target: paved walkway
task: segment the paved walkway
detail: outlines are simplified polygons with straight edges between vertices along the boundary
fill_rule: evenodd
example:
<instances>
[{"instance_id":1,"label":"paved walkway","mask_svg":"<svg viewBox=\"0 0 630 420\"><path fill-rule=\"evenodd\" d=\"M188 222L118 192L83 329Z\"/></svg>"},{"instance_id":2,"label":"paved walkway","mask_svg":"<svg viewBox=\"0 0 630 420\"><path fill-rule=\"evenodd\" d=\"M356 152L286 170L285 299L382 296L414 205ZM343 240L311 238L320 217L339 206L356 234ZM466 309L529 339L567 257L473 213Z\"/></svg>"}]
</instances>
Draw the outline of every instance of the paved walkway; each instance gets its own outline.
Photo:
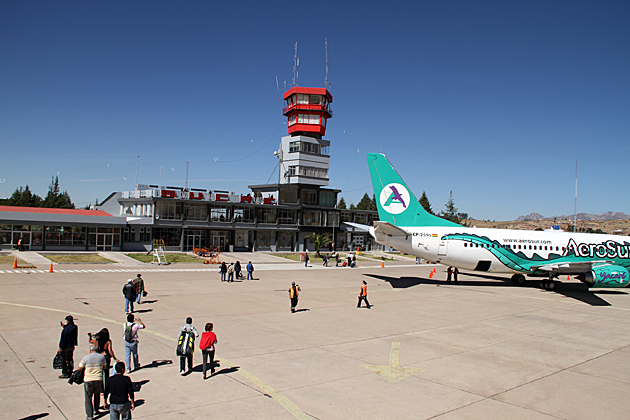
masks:
<instances>
[{"instance_id":1,"label":"paved walkway","mask_svg":"<svg viewBox=\"0 0 630 420\"><path fill-rule=\"evenodd\" d=\"M37 252L31 251L12 251L11 254L16 257L30 264L43 266L50 265L51 261L41 255Z\"/></svg>"}]
</instances>

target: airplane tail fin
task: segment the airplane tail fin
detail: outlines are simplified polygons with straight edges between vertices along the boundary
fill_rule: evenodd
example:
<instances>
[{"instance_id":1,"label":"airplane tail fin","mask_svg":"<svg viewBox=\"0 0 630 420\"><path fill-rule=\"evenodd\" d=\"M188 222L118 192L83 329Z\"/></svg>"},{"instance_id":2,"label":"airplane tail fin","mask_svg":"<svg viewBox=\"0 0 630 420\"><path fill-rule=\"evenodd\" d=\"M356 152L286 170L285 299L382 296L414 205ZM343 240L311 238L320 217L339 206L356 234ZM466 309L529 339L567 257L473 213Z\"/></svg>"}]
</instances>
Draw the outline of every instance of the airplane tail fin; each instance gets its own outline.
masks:
<instances>
[{"instance_id":1,"label":"airplane tail fin","mask_svg":"<svg viewBox=\"0 0 630 420\"><path fill-rule=\"evenodd\" d=\"M425 210L384 155L380 154L368 153L367 158L379 216L380 220L398 226L459 226L454 223L431 214Z\"/></svg>"}]
</instances>

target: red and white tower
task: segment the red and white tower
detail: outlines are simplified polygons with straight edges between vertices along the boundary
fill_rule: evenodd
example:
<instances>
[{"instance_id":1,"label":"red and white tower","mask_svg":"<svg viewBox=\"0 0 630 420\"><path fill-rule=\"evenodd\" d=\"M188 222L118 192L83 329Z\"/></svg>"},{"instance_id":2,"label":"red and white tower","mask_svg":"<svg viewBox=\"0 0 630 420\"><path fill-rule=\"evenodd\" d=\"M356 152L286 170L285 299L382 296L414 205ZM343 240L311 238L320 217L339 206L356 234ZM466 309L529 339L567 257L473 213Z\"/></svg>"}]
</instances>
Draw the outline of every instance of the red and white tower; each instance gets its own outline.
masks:
<instances>
[{"instance_id":1,"label":"red and white tower","mask_svg":"<svg viewBox=\"0 0 630 420\"><path fill-rule=\"evenodd\" d=\"M287 117L288 131L289 136L283 136L279 153L281 171L280 184L304 184L322 186L328 186L329 152L330 142L321 138L325 135L327 120L332 117L332 111L330 105L333 99L329 91L325 88L313 88L296 86L284 93L285 106L282 113Z\"/></svg>"}]
</instances>

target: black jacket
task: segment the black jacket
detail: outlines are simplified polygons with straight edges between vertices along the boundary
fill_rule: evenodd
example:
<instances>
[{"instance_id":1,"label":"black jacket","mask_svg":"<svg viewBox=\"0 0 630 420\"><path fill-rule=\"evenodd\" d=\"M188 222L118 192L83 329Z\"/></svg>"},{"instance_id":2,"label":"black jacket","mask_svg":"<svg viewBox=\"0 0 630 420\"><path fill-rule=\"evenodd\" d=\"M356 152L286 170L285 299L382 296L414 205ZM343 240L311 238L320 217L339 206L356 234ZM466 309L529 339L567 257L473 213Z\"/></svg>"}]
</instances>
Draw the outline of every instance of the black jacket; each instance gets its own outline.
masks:
<instances>
[{"instance_id":1,"label":"black jacket","mask_svg":"<svg viewBox=\"0 0 630 420\"><path fill-rule=\"evenodd\" d=\"M81 370L76 370L73 372L68 380L68 383L71 384L75 383L78 384L82 384L84 381L84 373L85 373L84 369L79 369Z\"/></svg>"},{"instance_id":2,"label":"black jacket","mask_svg":"<svg viewBox=\"0 0 630 420\"><path fill-rule=\"evenodd\" d=\"M78 343L78 327L73 323L69 323L65 325L64 324L60 339L59 346L60 349L64 350L68 348L74 348Z\"/></svg>"},{"instance_id":3,"label":"black jacket","mask_svg":"<svg viewBox=\"0 0 630 420\"><path fill-rule=\"evenodd\" d=\"M135 300L137 296L136 290L136 286L132 283L128 283L123 287L122 291L125 298L131 301Z\"/></svg>"},{"instance_id":4,"label":"black jacket","mask_svg":"<svg viewBox=\"0 0 630 420\"><path fill-rule=\"evenodd\" d=\"M134 399L134 394L132 382L130 378L121 374L115 374L107 379L104 391L105 402L110 394L111 395L110 402L112 404L126 404L130 399Z\"/></svg>"}]
</instances>

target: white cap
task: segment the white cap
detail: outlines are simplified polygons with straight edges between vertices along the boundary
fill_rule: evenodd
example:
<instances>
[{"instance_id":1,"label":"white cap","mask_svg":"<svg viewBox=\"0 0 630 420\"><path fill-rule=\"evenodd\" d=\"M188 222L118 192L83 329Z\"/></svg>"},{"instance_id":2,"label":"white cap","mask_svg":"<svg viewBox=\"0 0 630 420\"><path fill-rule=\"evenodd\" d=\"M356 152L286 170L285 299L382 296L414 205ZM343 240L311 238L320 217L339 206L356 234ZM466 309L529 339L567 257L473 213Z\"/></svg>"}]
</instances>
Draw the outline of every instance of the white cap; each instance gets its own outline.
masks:
<instances>
[{"instance_id":1,"label":"white cap","mask_svg":"<svg viewBox=\"0 0 630 420\"><path fill-rule=\"evenodd\" d=\"M133 279L128 279L128 283L134 282L133 281Z\"/></svg>"}]
</instances>

